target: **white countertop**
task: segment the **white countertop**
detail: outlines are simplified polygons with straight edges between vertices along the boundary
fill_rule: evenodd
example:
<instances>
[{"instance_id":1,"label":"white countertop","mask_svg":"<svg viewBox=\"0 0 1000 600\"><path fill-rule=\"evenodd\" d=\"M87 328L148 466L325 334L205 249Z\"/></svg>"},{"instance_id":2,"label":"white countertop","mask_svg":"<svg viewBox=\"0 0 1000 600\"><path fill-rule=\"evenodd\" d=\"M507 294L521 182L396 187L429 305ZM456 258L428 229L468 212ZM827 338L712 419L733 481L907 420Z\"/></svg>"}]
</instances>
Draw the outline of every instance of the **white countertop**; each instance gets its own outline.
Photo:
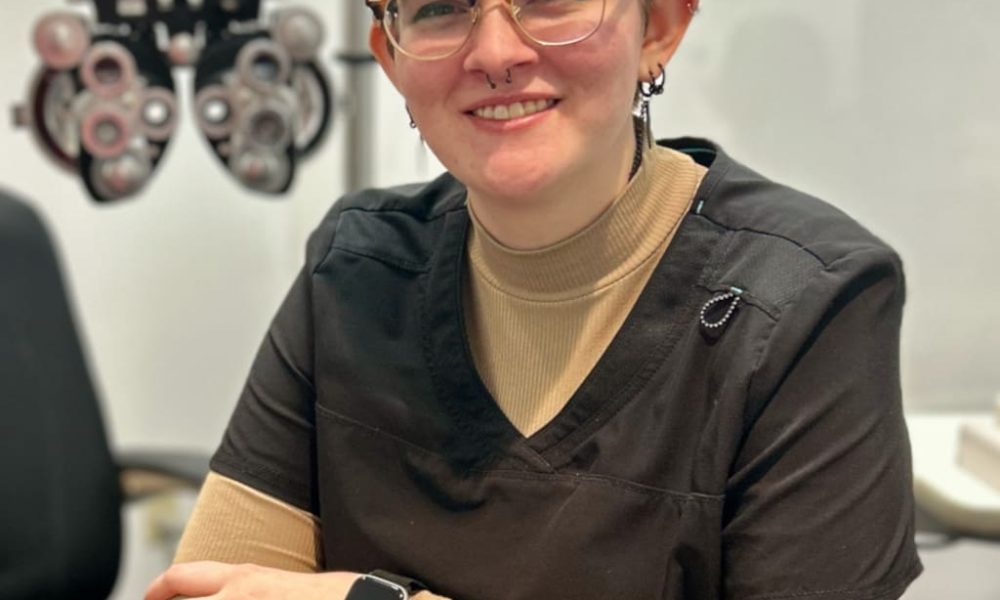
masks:
<instances>
[{"instance_id":1,"label":"white countertop","mask_svg":"<svg viewBox=\"0 0 1000 600\"><path fill-rule=\"evenodd\" d=\"M1000 493L959 466L956 461L960 427L965 422L994 422L993 413L932 413L907 415L907 419L913 455L914 487L918 505L931 516L961 533L1000 538Z\"/></svg>"}]
</instances>

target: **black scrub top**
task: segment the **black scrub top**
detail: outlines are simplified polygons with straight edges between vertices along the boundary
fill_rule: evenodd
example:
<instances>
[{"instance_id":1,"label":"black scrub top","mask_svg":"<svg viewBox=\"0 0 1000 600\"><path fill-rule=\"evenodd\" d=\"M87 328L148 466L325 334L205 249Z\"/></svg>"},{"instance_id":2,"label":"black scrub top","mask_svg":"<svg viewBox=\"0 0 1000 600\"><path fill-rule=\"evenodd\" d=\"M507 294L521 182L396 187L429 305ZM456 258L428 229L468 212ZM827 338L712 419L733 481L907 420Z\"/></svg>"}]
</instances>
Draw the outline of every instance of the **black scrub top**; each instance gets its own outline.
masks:
<instances>
[{"instance_id":1,"label":"black scrub top","mask_svg":"<svg viewBox=\"0 0 1000 600\"><path fill-rule=\"evenodd\" d=\"M701 139L663 141L710 167L688 214L632 311L600 360L560 413L546 427L526 438L507 420L477 375L465 335L461 293L469 222L463 186L447 174L426 185L360 192L339 201L309 240L306 264L270 327L212 466L213 470L314 514L321 520L325 569L364 572L383 569L422 580L436 593L463 600L754 599L895 600L921 569L914 547L910 457L899 388L899 332L904 293L901 261L889 247L835 208L761 177Z\"/></svg>"}]
</instances>

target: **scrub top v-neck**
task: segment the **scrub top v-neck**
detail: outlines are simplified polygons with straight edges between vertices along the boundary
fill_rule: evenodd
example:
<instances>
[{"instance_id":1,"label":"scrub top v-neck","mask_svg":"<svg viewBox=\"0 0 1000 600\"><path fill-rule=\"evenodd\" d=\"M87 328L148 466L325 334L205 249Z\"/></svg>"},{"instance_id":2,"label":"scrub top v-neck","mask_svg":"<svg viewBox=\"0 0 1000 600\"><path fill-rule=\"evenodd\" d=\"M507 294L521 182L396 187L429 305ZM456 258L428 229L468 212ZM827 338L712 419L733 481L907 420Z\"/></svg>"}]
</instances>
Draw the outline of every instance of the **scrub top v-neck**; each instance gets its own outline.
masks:
<instances>
[{"instance_id":1,"label":"scrub top v-neck","mask_svg":"<svg viewBox=\"0 0 1000 600\"><path fill-rule=\"evenodd\" d=\"M437 377L439 398L459 422L475 422L475 428L458 430L480 438L489 437L498 452L515 454L521 458L555 469L563 463L577 441L591 434L648 380L650 370L662 364L674 347L683 327L699 320L700 295L693 293L711 252L711 240L688 231L698 224L684 222L616 336L564 408L543 428L526 438L507 419L477 373L468 342L460 292L463 286L466 239L470 225L468 214L463 211L449 215L444 226L441 249L431 267L428 279L427 321L442 325L426 328L429 347L439 349L429 357Z\"/></svg>"}]
</instances>

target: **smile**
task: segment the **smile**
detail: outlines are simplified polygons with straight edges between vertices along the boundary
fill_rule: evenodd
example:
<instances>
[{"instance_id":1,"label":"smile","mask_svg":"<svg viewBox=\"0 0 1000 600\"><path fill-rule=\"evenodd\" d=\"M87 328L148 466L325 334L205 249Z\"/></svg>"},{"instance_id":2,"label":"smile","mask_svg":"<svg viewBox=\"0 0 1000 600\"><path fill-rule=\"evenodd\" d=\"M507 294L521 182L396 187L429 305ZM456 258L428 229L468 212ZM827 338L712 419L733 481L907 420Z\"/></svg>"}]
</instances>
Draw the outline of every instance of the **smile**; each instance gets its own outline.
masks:
<instances>
[{"instance_id":1,"label":"smile","mask_svg":"<svg viewBox=\"0 0 1000 600\"><path fill-rule=\"evenodd\" d=\"M481 107L473 111L475 115L481 118L490 120L503 121L515 119L531 115L548 109L556 104L556 100L552 99L543 100L520 102L516 102L509 104L489 106Z\"/></svg>"}]
</instances>

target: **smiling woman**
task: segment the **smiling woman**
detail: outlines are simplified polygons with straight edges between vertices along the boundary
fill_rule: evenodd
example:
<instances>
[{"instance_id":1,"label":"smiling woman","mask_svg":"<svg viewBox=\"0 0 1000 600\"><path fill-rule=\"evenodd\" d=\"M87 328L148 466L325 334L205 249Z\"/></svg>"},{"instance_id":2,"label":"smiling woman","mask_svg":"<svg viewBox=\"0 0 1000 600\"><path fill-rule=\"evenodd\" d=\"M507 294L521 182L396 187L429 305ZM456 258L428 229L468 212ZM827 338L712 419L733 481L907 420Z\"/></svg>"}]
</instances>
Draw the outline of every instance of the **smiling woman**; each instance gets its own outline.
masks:
<instances>
[{"instance_id":1,"label":"smiling woman","mask_svg":"<svg viewBox=\"0 0 1000 600\"><path fill-rule=\"evenodd\" d=\"M259 598L378 598L439 595L470 600L519 599L897 599L921 568L914 549L909 447L899 404L898 337L904 293L900 261L891 249L837 209L754 174L705 139L651 141L643 100L662 90L662 74L680 44L698 3L678 0L368 0L375 16L370 35L372 53L405 100L416 127L449 172L425 185L362 192L340 199L310 238L306 263L266 336L178 551L177 563L149 587L149 600L220 593Z\"/></svg>"}]
</instances>

